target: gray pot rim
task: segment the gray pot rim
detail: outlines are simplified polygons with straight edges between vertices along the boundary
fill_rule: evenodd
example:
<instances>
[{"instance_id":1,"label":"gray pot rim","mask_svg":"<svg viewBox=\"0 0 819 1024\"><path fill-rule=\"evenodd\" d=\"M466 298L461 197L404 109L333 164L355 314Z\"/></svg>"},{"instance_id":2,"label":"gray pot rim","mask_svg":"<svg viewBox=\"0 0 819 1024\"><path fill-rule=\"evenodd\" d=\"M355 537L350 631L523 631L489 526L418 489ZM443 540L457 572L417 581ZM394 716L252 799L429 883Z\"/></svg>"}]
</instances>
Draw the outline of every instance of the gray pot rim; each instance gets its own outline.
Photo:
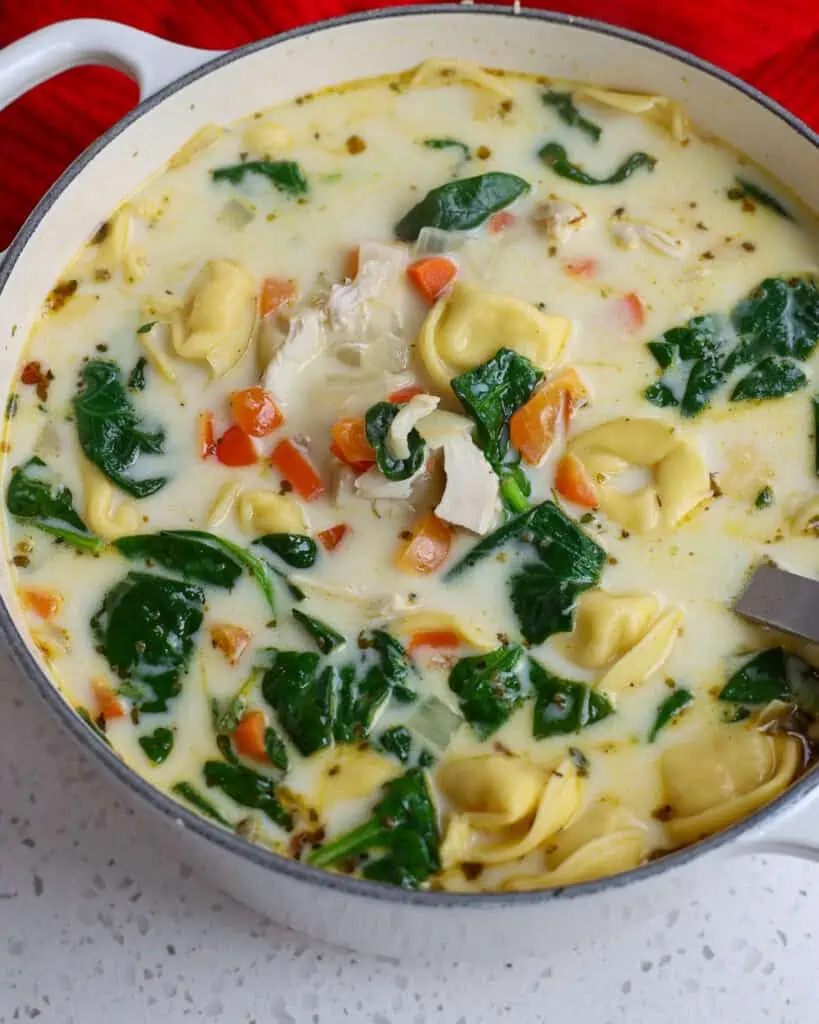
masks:
<instances>
[{"instance_id":1,"label":"gray pot rim","mask_svg":"<svg viewBox=\"0 0 819 1024\"><path fill-rule=\"evenodd\" d=\"M193 812L160 791L132 769L76 715L31 654L18 631L5 600L0 600L0 627L16 663L67 731L127 788L164 817L172 827L180 824L204 840L253 864L299 882L351 896L422 909L451 908L485 910L563 902L615 890L666 874L730 843L798 805L819 783L819 771L809 771L774 801L728 829L623 874L566 887L514 893L497 892L466 894L432 890L406 890L322 870L290 859L245 840ZM224 53L180 77L138 105L83 152L45 193L18 233L0 265L0 293L5 288L22 251L57 198L111 141L147 112L190 83L249 54L336 27L372 21L436 14L485 15L520 18L551 24L567 26L633 43L673 58L727 84L789 125L792 129L819 150L819 136L793 114L743 80L686 51L651 37L599 21L555 12L486 5L423 4L416 6L371 10L313 23Z\"/></svg>"}]
</instances>

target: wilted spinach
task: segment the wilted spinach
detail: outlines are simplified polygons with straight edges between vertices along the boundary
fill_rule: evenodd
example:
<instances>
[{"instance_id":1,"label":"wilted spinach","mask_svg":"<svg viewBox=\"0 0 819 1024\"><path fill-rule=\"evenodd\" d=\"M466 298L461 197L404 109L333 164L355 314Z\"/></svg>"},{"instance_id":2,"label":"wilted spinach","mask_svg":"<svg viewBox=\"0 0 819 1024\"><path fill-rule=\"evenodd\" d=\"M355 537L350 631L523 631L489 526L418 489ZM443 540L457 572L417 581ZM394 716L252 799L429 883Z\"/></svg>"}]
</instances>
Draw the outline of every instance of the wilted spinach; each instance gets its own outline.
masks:
<instances>
[{"instance_id":1,"label":"wilted spinach","mask_svg":"<svg viewBox=\"0 0 819 1024\"><path fill-rule=\"evenodd\" d=\"M788 220L794 219L785 207L773 196L760 186L740 176L736 176L734 185L728 188L727 193L728 198L735 201L751 200L773 211Z\"/></svg>"},{"instance_id":2,"label":"wilted spinach","mask_svg":"<svg viewBox=\"0 0 819 1024\"><path fill-rule=\"evenodd\" d=\"M314 540L306 535L282 533L265 534L252 543L264 547L281 558L287 564L296 568L309 568L313 566L317 558L317 546Z\"/></svg>"},{"instance_id":3,"label":"wilted spinach","mask_svg":"<svg viewBox=\"0 0 819 1024\"><path fill-rule=\"evenodd\" d=\"M174 742L174 734L171 729L164 727L159 727L153 733L141 736L138 741L149 760L155 765L162 764L171 753Z\"/></svg>"},{"instance_id":4,"label":"wilted spinach","mask_svg":"<svg viewBox=\"0 0 819 1024\"><path fill-rule=\"evenodd\" d=\"M657 162L656 158L644 152L634 152L623 161L608 177L596 178L569 160L565 147L558 142L550 141L543 145L539 152L540 160L556 174L566 179L582 185L593 186L618 184L623 182L639 169L643 168L652 172Z\"/></svg>"},{"instance_id":5,"label":"wilted spinach","mask_svg":"<svg viewBox=\"0 0 819 1024\"><path fill-rule=\"evenodd\" d=\"M171 790L178 795L205 816L230 829L234 827L232 823L226 819L216 807L209 801L191 784L183 781L172 785Z\"/></svg>"},{"instance_id":6,"label":"wilted spinach","mask_svg":"<svg viewBox=\"0 0 819 1024\"><path fill-rule=\"evenodd\" d=\"M104 547L105 542L90 532L74 508L72 493L68 487L56 480L42 459L34 456L21 466L12 469L6 497L7 509L15 518L81 550L95 552Z\"/></svg>"},{"instance_id":7,"label":"wilted spinach","mask_svg":"<svg viewBox=\"0 0 819 1024\"><path fill-rule=\"evenodd\" d=\"M603 131L598 125L581 114L574 102L572 93L549 90L542 94L542 100L545 105L554 109L558 117L567 125L578 129L586 134L595 142L599 141Z\"/></svg>"},{"instance_id":8,"label":"wilted spinach","mask_svg":"<svg viewBox=\"0 0 819 1024\"><path fill-rule=\"evenodd\" d=\"M307 756L330 745L333 738L334 670L332 666L321 666L319 655L313 652L271 651L272 664L265 672L262 684L262 696L274 709L285 732L302 755Z\"/></svg>"},{"instance_id":9,"label":"wilted spinach","mask_svg":"<svg viewBox=\"0 0 819 1024\"><path fill-rule=\"evenodd\" d=\"M73 400L73 405L79 443L86 457L120 488L136 498L144 498L158 492L167 482L167 477L139 478L131 475L142 455L159 455L164 452L165 434L163 429L149 430L141 423L124 386L120 369L116 363L108 360L91 360L82 366L78 389Z\"/></svg>"},{"instance_id":10,"label":"wilted spinach","mask_svg":"<svg viewBox=\"0 0 819 1024\"><path fill-rule=\"evenodd\" d=\"M409 456L405 458L397 458L390 454L387 442L387 436L391 425L400 410L400 405L383 400L369 408L365 416L366 434L369 444L375 449L377 466L387 479L395 481L405 480L413 476L423 465L426 449L425 441L414 427L408 435Z\"/></svg>"},{"instance_id":11,"label":"wilted spinach","mask_svg":"<svg viewBox=\"0 0 819 1024\"><path fill-rule=\"evenodd\" d=\"M518 645L508 645L484 654L461 658L450 672L448 680L449 687L458 698L461 712L480 739L486 739L504 724L515 710L523 704L525 697L520 675L524 659L524 649Z\"/></svg>"},{"instance_id":12,"label":"wilted spinach","mask_svg":"<svg viewBox=\"0 0 819 1024\"><path fill-rule=\"evenodd\" d=\"M533 735L537 740L557 735L576 733L614 713L614 708L605 695L580 682L562 679L547 670L538 663L529 659L529 681L535 693L533 717Z\"/></svg>"},{"instance_id":13,"label":"wilted spinach","mask_svg":"<svg viewBox=\"0 0 819 1024\"><path fill-rule=\"evenodd\" d=\"M291 161L278 161L256 160L220 167L210 171L214 181L226 181L232 184L240 184L248 174L265 176L279 191L290 196L297 197L305 195L308 191L308 182L298 163Z\"/></svg>"},{"instance_id":14,"label":"wilted spinach","mask_svg":"<svg viewBox=\"0 0 819 1024\"><path fill-rule=\"evenodd\" d=\"M305 613L297 608L292 608L292 615L296 620L309 634L315 642L321 653L327 655L342 648L346 643L345 637L327 624L316 618Z\"/></svg>"},{"instance_id":15,"label":"wilted spinach","mask_svg":"<svg viewBox=\"0 0 819 1024\"><path fill-rule=\"evenodd\" d=\"M243 765L210 760L204 763L203 773L206 785L210 788L218 788L240 806L260 810L274 823L287 830L293 827L292 817L284 808L278 799L276 784L274 780Z\"/></svg>"},{"instance_id":16,"label":"wilted spinach","mask_svg":"<svg viewBox=\"0 0 819 1024\"><path fill-rule=\"evenodd\" d=\"M442 138L428 138L423 141L423 145L427 148L437 150L452 149L457 149L461 152L463 161L469 160L471 155L469 146L465 143L454 138L444 137Z\"/></svg>"},{"instance_id":17,"label":"wilted spinach","mask_svg":"<svg viewBox=\"0 0 819 1024\"><path fill-rule=\"evenodd\" d=\"M695 699L689 690L682 688L672 690L672 692L659 704L653 725L648 736L648 742L653 743L660 731L664 728L685 708Z\"/></svg>"},{"instance_id":18,"label":"wilted spinach","mask_svg":"<svg viewBox=\"0 0 819 1024\"><path fill-rule=\"evenodd\" d=\"M422 228L433 227L450 231L465 231L479 226L492 214L506 207L530 189L530 184L518 176L502 172L489 172L484 174L447 183L432 190L395 225L395 234L399 240L408 242L416 240Z\"/></svg>"}]
</instances>

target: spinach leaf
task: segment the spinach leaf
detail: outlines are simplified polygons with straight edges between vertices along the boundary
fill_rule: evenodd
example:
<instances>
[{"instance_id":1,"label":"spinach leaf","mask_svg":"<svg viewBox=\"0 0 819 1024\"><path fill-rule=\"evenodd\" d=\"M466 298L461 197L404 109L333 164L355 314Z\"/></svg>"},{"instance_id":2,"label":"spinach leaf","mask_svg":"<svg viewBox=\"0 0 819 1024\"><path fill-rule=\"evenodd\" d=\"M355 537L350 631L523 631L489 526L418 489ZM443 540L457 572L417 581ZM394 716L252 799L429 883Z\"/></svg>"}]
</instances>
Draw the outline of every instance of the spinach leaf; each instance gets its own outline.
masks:
<instances>
[{"instance_id":1,"label":"spinach leaf","mask_svg":"<svg viewBox=\"0 0 819 1024\"><path fill-rule=\"evenodd\" d=\"M385 752L395 757L401 764L405 765L409 763L413 741L410 731L404 726L396 725L380 734L377 745Z\"/></svg>"},{"instance_id":2,"label":"spinach leaf","mask_svg":"<svg viewBox=\"0 0 819 1024\"><path fill-rule=\"evenodd\" d=\"M659 705L653 725L648 736L648 742L652 743L663 728L694 700L693 695L686 689L680 688L672 691Z\"/></svg>"},{"instance_id":3,"label":"spinach leaf","mask_svg":"<svg viewBox=\"0 0 819 1024\"><path fill-rule=\"evenodd\" d=\"M530 184L518 176L502 172L489 172L481 175L449 182L432 190L395 225L395 234L398 239L406 242L415 241L423 227L433 227L450 231L465 231L479 226L492 214L502 209L530 190Z\"/></svg>"},{"instance_id":4,"label":"spinach leaf","mask_svg":"<svg viewBox=\"0 0 819 1024\"><path fill-rule=\"evenodd\" d=\"M254 578L274 613L276 606L272 567L233 542L204 531L188 530L177 530L148 535L136 535L119 539L113 544L128 558L155 562L190 579L228 589L233 588L244 567Z\"/></svg>"},{"instance_id":5,"label":"spinach leaf","mask_svg":"<svg viewBox=\"0 0 819 1024\"><path fill-rule=\"evenodd\" d=\"M647 400L660 407L680 406L682 414L687 417L695 416L709 405L712 396L727 376L722 363L731 338L726 319L715 315L693 317L685 325L668 330L656 340L648 343L647 347L661 369L666 370L680 363L688 364L688 373L679 397L666 381L661 380L649 386L644 393Z\"/></svg>"},{"instance_id":6,"label":"spinach leaf","mask_svg":"<svg viewBox=\"0 0 819 1024\"><path fill-rule=\"evenodd\" d=\"M507 509L513 513L518 513L526 511L531 507L528 498L531 493L531 484L520 466L509 466L505 464L501 467L500 484L500 496Z\"/></svg>"},{"instance_id":7,"label":"spinach leaf","mask_svg":"<svg viewBox=\"0 0 819 1024\"><path fill-rule=\"evenodd\" d=\"M791 394L807 384L807 376L792 360L774 356L769 356L761 361L742 379L735 386L730 396L731 401L774 399Z\"/></svg>"},{"instance_id":8,"label":"spinach leaf","mask_svg":"<svg viewBox=\"0 0 819 1024\"><path fill-rule=\"evenodd\" d=\"M198 587L157 575L131 572L106 593L100 607L91 620L91 629L100 651L120 678L128 682L136 703L144 713L166 711L169 701L181 691L181 679L189 664L194 648L194 639L203 619L204 594Z\"/></svg>"},{"instance_id":9,"label":"spinach leaf","mask_svg":"<svg viewBox=\"0 0 819 1024\"><path fill-rule=\"evenodd\" d=\"M544 104L553 108L560 119L570 127L574 127L585 133L595 142L599 141L603 131L597 124L583 116L575 105L572 92L561 92L554 90L548 90L542 94L542 100Z\"/></svg>"},{"instance_id":10,"label":"spinach leaf","mask_svg":"<svg viewBox=\"0 0 819 1024\"><path fill-rule=\"evenodd\" d=\"M561 679L550 672L538 663L529 659L529 680L535 692L535 702L533 716L533 734L536 739L579 732L614 713L614 708L605 695L580 682Z\"/></svg>"},{"instance_id":11,"label":"spinach leaf","mask_svg":"<svg viewBox=\"0 0 819 1024\"><path fill-rule=\"evenodd\" d=\"M261 175L267 178L278 191L293 197L304 196L308 191L308 182L298 163L291 161L278 161L256 160L220 167L211 171L213 181L226 181L232 184L240 184L247 174Z\"/></svg>"},{"instance_id":12,"label":"spinach leaf","mask_svg":"<svg viewBox=\"0 0 819 1024\"><path fill-rule=\"evenodd\" d=\"M426 444L416 429L412 429L408 436L410 455L407 459L396 458L390 454L387 444L387 437L390 426L400 410L400 406L383 400L368 409L365 418L367 440L376 452L376 461L379 469L387 479L397 481L405 480L413 476L423 466L426 449Z\"/></svg>"},{"instance_id":13,"label":"spinach leaf","mask_svg":"<svg viewBox=\"0 0 819 1024\"><path fill-rule=\"evenodd\" d=\"M90 532L74 508L72 493L69 488L55 479L46 465L39 457L34 456L21 466L13 468L7 490L6 501L8 512L19 520L81 550L97 552L104 546L105 542Z\"/></svg>"},{"instance_id":14,"label":"spinach leaf","mask_svg":"<svg viewBox=\"0 0 819 1024\"><path fill-rule=\"evenodd\" d=\"M205 816L230 829L234 827L211 802L206 799L194 786L187 782L178 782L171 787L172 791L181 797Z\"/></svg>"},{"instance_id":15,"label":"spinach leaf","mask_svg":"<svg viewBox=\"0 0 819 1024\"><path fill-rule=\"evenodd\" d=\"M754 706L768 703L773 700L787 700L792 695L788 681L785 654L782 648L778 647L765 650L749 659L730 677L718 695L718 700Z\"/></svg>"},{"instance_id":16,"label":"spinach leaf","mask_svg":"<svg viewBox=\"0 0 819 1024\"><path fill-rule=\"evenodd\" d=\"M359 645L374 652L377 660L375 667L387 680L393 697L400 703L412 703L417 696L407 682L410 664L408 656L402 644L388 632L376 629L361 635L359 639Z\"/></svg>"},{"instance_id":17,"label":"spinach leaf","mask_svg":"<svg viewBox=\"0 0 819 1024\"><path fill-rule=\"evenodd\" d=\"M299 609L293 607L292 614L296 620L311 636L322 653L328 655L346 645L346 638L324 622L305 613Z\"/></svg>"},{"instance_id":18,"label":"spinach leaf","mask_svg":"<svg viewBox=\"0 0 819 1024\"><path fill-rule=\"evenodd\" d=\"M264 734L264 743L267 756L273 766L283 772L287 771L289 767L289 756L284 742L273 727L266 727Z\"/></svg>"},{"instance_id":19,"label":"spinach leaf","mask_svg":"<svg viewBox=\"0 0 819 1024\"><path fill-rule=\"evenodd\" d=\"M524 637L529 643L540 643L555 633L567 631L571 628L574 607L578 594L599 582L606 556L604 551L553 503L545 502L534 510L529 526L532 538L539 555L539 561L526 564L510 580L511 601Z\"/></svg>"},{"instance_id":20,"label":"spinach leaf","mask_svg":"<svg viewBox=\"0 0 819 1024\"><path fill-rule=\"evenodd\" d=\"M277 555L287 564L296 568L309 568L313 566L317 558L317 545L313 539L305 535L282 533L266 534L252 543L263 546L273 553Z\"/></svg>"},{"instance_id":21,"label":"spinach leaf","mask_svg":"<svg viewBox=\"0 0 819 1024\"><path fill-rule=\"evenodd\" d=\"M145 389L146 383L145 372L148 364L146 357L139 357L128 377L127 386L129 390L139 392Z\"/></svg>"},{"instance_id":22,"label":"spinach leaf","mask_svg":"<svg viewBox=\"0 0 819 1024\"><path fill-rule=\"evenodd\" d=\"M293 827L292 818L279 801L274 780L243 765L232 764L209 759L204 765L203 772L206 785L211 788L218 788L228 797L241 806L262 811L271 821L288 831Z\"/></svg>"},{"instance_id":23,"label":"spinach leaf","mask_svg":"<svg viewBox=\"0 0 819 1024\"><path fill-rule=\"evenodd\" d=\"M814 280L808 277L796 277L791 279L767 278L744 299L736 305L731 315L735 329L740 339L740 344L731 356L730 368L755 362L769 355L776 355L805 360L812 355L819 340L819 288Z\"/></svg>"},{"instance_id":24,"label":"spinach leaf","mask_svg":"<svg viewBox=\"0 0 819 1024\"><path fill-rule=\"evenodd\" d=\"M320 656L314 652L272 651L274 661L265 673L262 684L262 696L275 710L282 728L301 754L305 757L330 745L333 738L334 669L330 666L320 668Z\"/></svg>"},{"instance_id":25,"label":"spinach leaf","mask_svg":"<svg viewBox=\"0 0 819 1024\"><path fill-rule=\"evenodd\" d=\"M337 742L353 743L366 739L376 715L390 695L390 684L384 673L374 667L367 671L363 677L359 677L354 666L346 665L338 670L338 686L335 711L334 736Z\"/></svg>"},{"instance_id":26,"label":"spinach leaf","mask_svg":"<svg viewBox=\"0 0 819 1024\"><path fill-rule=\"evenodd\" d=\"M498 471L508 448L508 422L513 413L529 399L543 375L527 358L508 348L501 348L490 360L452 379L451 387L466 410L477 423L476 442L494 468Z\"/></svg>"},{"instance_id":27,"label":"spinach leaf","mask_svg":"<svg viewBox=\"0 0 819 1024\"><path fill-rule=\"evenodd\" d=\"M531 509L518 515L514 516L474 545L462 558L446 571L443 577L444 582L449 582L457 578L499 550L511 541L522 539L524 534L528 534L534 509Z\"/></svg>"},{"instance_id":28,"label":"spinach leaf","mask_svg":"<svg viewBox=\"0 0 819 1024\"><path fill-rule=\"evenodd\" d=\"M644 392L644 396L647 401L659 408L678 407L680 403L673 391L666 383L659 381L648 386Z\"/></svg>"},{"instance_id":29,"label":"spinach leaf","mask_svg":"<svg viewBox=\"0 0 819 1024\"><path fill-rule=\"evenodd\" d=\"M211 704L213 726L217 735L230 735L236 730L248 707L248 695L255 685L261 673L259 669L254 669L236 693L224 703L213 698Z\"/></svg>"},{"instance_id":30,"label":"spinach leaf","mask_svg":"<svg viewBox=\"0 0 819 1024\"><path fill-rule=\"evenodd\" d=\"M771 506L774 500L774 494L773 489L769 486L765 486L760 490L755 499L754 504L755 508L759 510L765 509Z\"/></svg>"},{"instance_id":31,"label":"spinach leaf","mask_svg":"<svg viewBox=\"0 0 819 1024\"><path fill-rule=\"evenodd\" d=\"M427 148L436 150L440 150L452 148L460 150L463 160L469 160L471 155L469 146L465 143L454 138L446 137L440 138L428 138L423 141L423 145Z\"/></svg>"},{"instance_id":32,"label":"spinach leaf","mask_svg":"<svg viewBox=\"0 0 819 1024\"><path fill-rule=\"evenodd\" d=\"M728 189L726 194L732 201L752 200L769 209L788 220L795 219L788 211L774 196L758 185L738 175L735 178L735 184Z\"/></svg>"},{"instance_id":33,"label":"spinach leaf","mask_svg":"<svg viewBox=\"0 0 819 1024\"><path fill-rule=\"evenodd\" d=\"M362 872L365 878L415 889L440 867L437 817L424 772L415 768L384 785L384 794L374 808L373 817L366 823L314 850L308 858L310 863L323 867L376 851L383 854L377 859L369 859Z\"/></svg>"},{"instance_id":34,"label":"spinach leaf","mask_svg":"<svg viewBox=\"0 0 819 1024\"><path fill-rule=\"evenodd\" d=\"M158 321L152 321L141 324L137 329L136 332L139 335L149 333Z\"/></svg>"},{"instance_id":35,"label":"spinach leaf","mask_svg":"<svg viewBox=\"0 0 819 1024\"><path fill-rule=\"evenodd\" d=\"M458 696L460 710L479 738L485 739L499 729L525 700L520 677L524 654L523 648L518 645L501 646L493 651L480 655L461 658L450 672L448 682L450 689Z\"/></svg>"},{"instance_id":36,"label":"spinach leaf","mask_svg":"<svg viewBox=\"0 0 819 1024\"><path fill-rule=\"evenodd\" d=\"M144 498L158 492L167 482L167 477L137 478L131 475L141 455L158 455L164 452L165 433L162 429L149 431L141 424L124 387L120 370L115 362L104 360L91 360L82 366L78 390L73 401L79 443L86 457L120 488L136 498Z\"/></svg>"},{"instance_id":37,"label":"spinach leaf","mask_svg":"<svg viewBox=\"0 0 819 1024\"><path fill-rule=\"evenodd\" d=\"M244 567L242 562L221 546L219 539L207 533L196 531L163 531L156 534L136 535L119 538L112 543L126 557L133 560L141 559L150 563L156 563L191 580L224 588L231 589L243 572Z\"/></svg>"},{"instance_id":38,"label":"spinach leaf","mask_svg":"<svg viewBox=\"0 0 819 1024\"><path fill-rule=\"evenodd\" d=\"M174 742L174 734L171 729L164 727L159 727L151 734L141 736L138 741L149 760L155 765L162 764L167 758L172 750Z\"/></svg>"},{"instance_id":39,"label":"spinach leaf","mask_svg":"<svg viewBox=\"0 0 819 1024\"><path fill-rule=\"evenodd\" d=\"M596 178L568 159L567 151L559 142L549 141L541 148L538 155L543 163L559 176L579 184L590 186L619 184L623 182L639 169L643 168L652 172L657 162L656 158L644 152L634 152L623 161L607 178Z\"/></svg>"}]
</instances>

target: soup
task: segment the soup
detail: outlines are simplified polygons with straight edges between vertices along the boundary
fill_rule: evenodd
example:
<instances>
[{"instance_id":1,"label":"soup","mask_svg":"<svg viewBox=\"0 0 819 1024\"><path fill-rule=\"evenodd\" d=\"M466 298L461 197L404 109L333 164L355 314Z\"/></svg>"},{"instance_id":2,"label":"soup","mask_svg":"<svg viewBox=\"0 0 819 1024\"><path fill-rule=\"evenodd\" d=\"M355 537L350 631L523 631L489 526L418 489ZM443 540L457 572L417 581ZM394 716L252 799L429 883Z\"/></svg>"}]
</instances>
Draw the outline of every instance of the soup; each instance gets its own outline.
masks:
<instances>
[{"instance_id":1,"label":"soup","mask_svg":"<svg viewBox=\"0 0 819 1024\"><path fill-rule=\"evenodd\" d=\"M286 856L386 883L463 891L535 889L616 874L726 827L782 792L810 764L819 689L810 650L744 622L730 609L751 568L768 558L796 571L812 568L819 514L811 385L819 325L815 225L800 204L741 155L692 128L675 102L436 60L395 77L357 82L197 133L153 180L102 223L44 301L8 404L6 504L8 553L30 633L63 695L132 769L209 819Z\"/></svg>"}]
</instances>

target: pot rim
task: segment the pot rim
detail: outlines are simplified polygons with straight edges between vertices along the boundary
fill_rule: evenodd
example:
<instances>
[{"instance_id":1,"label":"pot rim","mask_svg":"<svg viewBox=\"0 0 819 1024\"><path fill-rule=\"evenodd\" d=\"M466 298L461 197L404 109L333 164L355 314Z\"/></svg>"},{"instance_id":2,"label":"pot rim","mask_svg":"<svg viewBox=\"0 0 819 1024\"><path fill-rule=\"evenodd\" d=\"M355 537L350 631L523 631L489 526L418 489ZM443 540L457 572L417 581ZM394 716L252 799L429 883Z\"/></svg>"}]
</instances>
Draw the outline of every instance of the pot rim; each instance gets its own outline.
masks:
<instances>
[{"instance_id":1,"label":"pot rim","mask_svg":"<svg viewBox=\"0 0 819 1024\"><path fill-rule=\"evenodd\" d=\"M650 878L656 878L719 848L786 811L792 810L819 785L819 771L810 771L769 804L725 830L624 873L564 887L520 892L455 893L442 890L408 890L335 873L285 857L248 841L198 815L151 784L124 761L80 719L29 650L4 598L0 598L0 630L7 640L12 658L67 730L123 784L173 825L182 825L202 839L261 868L310 885L348 895L417 908L489 909L562 902L628 886ZM5 289L20 254L58 197L93 160L97 154L141 116L187 85L252 53L316 33L361 22L439 14L480 15L521 18L564 26L629 42L660 53L703 72L742 93L750 101L770 111L819 150L819 135L784 107L734 75L682 49L637 32L596 20L555 12L482 4L464 6L438 3L364 11L313 23L221 53L175 80L140 103L79 155L50 187L28 217L0 263L0 294Z\"/></svg>"}]
</instances>

